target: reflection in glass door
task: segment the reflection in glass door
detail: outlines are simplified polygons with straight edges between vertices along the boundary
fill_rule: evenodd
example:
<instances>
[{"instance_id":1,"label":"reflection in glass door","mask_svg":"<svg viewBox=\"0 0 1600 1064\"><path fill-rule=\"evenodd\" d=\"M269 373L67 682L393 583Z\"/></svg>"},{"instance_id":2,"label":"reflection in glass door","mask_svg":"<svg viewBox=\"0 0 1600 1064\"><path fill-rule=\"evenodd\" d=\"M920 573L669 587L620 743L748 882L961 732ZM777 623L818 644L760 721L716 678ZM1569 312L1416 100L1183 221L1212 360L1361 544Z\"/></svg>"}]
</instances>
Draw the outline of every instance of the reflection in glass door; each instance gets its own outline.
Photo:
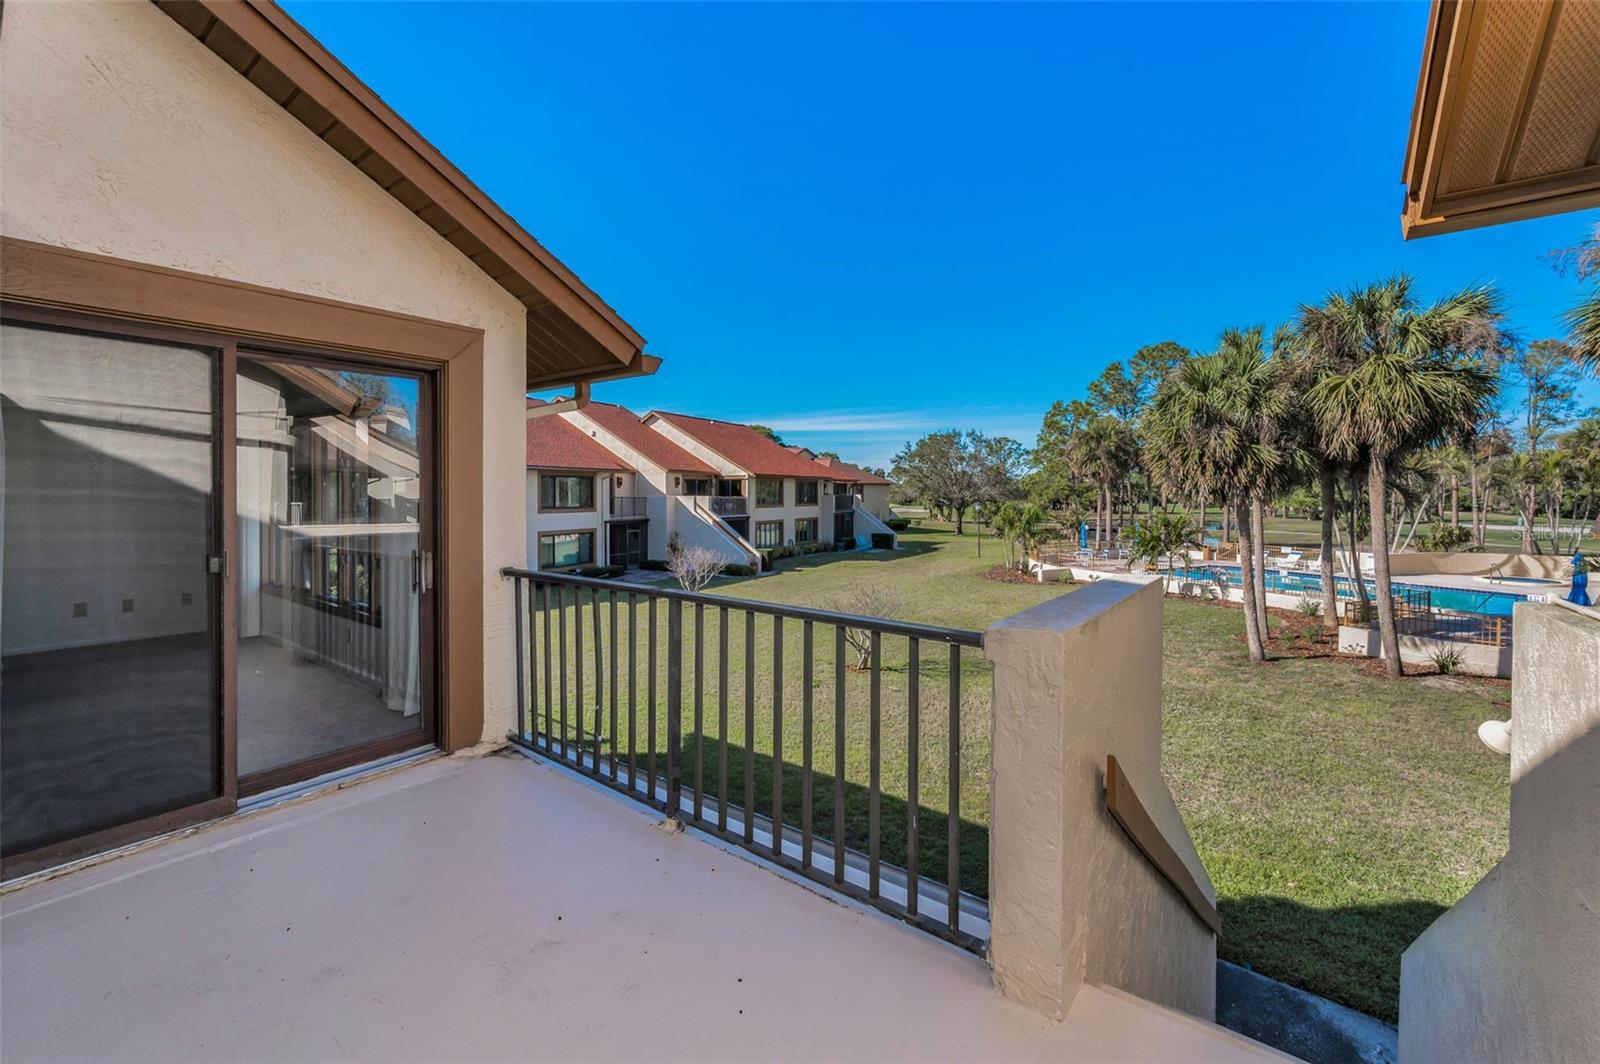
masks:
<instances>
[{"instance_id":1,"label":"reflection in glass door","mask_svg":"<svg viewBox=\"0 0 1600 1064\"><path fill-rule=\"evenodd\" d=\"M222 799L222 732L218 661L220 528L215 509L217 353L205 349L8 322L0 327L0 432L3 436L0 489L0 852L9 857L103 832L136 831L139 823Z\"/></svg>"},{"instance_id":2,"label":"reflection in glass door","mask_svg":"<svg viewBox=\"0 0 1600 1064\"><path fill-rule=\"evenodd\" d=\"M242 791L255 790L433 739L429 657L432 569L431 504L425 453L431 441L425 378L397 373L380 373L294 358L239 353L237 378L237 621L236 640L238 765Z\"/></svg>"}]
</instances>

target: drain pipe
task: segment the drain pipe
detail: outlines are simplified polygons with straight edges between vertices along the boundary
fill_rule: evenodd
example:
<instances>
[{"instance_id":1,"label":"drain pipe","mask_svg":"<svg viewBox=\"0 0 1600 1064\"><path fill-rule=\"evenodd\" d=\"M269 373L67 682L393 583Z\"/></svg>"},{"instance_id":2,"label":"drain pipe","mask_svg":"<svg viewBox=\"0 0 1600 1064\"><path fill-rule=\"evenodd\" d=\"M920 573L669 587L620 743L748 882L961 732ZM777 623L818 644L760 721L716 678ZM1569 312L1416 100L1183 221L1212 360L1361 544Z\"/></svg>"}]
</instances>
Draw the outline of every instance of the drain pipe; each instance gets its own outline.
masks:
<instances>
[{"instance_id":1,"label":"drain pipe","mask_svg":"<svg viewBox=\"0 0 1600 1064\"><path fill-rule=\"evenodd\" d=\"M573 396L565 396L546 402L532 400L539 405L529 406L526 411L526 420L531 420L583 409L590 403L590 382L586 380L575 382Z\"/></svg>"}]
</instances>

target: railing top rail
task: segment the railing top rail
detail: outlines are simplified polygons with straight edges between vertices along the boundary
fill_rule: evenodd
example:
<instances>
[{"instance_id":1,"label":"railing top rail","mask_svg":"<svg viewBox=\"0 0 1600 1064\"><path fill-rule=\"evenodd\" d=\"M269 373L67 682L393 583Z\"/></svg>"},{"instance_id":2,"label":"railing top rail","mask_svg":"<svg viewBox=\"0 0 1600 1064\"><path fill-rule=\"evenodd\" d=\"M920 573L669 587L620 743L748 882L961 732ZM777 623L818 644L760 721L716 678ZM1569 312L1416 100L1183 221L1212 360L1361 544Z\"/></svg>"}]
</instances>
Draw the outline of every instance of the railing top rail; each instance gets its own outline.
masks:
<instances>
[{"instance_id":1,"label":"railing top rail","mask_svg":"<svg viewBox=\"0 0 1600 1064\"><path fill-rule=\"evenodd\" d=\"M513 567L503 567L500 571L503 578L526 578L542 582L620 592L649 597L747 610L751 612L852 628L861 628L880 632L951 644L981 648L984 644L984 632L929 625L763 601L690 592L680 589L658 587L626 581L613 580L546 571L534 571Z\"/></svg>"}]
</instances>

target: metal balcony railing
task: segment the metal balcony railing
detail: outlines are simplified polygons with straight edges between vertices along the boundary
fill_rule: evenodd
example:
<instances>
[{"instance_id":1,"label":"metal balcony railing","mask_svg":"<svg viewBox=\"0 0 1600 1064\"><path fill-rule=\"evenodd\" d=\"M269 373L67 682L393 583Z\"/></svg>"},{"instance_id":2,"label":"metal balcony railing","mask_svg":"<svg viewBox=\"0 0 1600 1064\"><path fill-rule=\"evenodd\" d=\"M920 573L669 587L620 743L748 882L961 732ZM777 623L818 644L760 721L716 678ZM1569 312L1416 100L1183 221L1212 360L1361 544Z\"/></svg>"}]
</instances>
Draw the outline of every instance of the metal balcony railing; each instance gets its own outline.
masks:
<instances>
[{"instance_id":1,"label":"metal balcony railing","mask_svg":"<svg viewBox=\"0 0 1600 1064\"><path fill-rule=\"evenodd\" d=\"M610 503L610 517L615 518L641 518L647 516L647 498L640 496L612 496Z\"/></svg>"},{"instance_id":2,"label":"metal balcony railing","mask_svg":"<svg viewBox=\"0 0 1600 1064\"><path fill-rule=\"evenodd\" d=\"M983 647L983 633L619 582L507 568L501 574L515 581L519 719L512 741L799 874L972 950L983 947L974 930L988 915L985 901L962 890L961 679L963 649ZM899 642L890 668L895 696L903 685L906 713L892 718L906 733L888 737L895 761L884 765L884 644ZM919 758L946 772L945 809L921 804ZM985 832L969 825L969 868L985 869L966 888L987 895ZM866 788L847 773L846 734L867 734ZM947 681L947 697L926 706L921 687L925 674ZM819 666L833 674L831 707L815 705ZM929 721L931 743L919 735L929 709L946 719ZM882 784L886 766L899 792L886 798ZM786 697L785 672L801 681ZM903 866L883 857L886 840ZM707 663L715 666L715 682L707 684ZM817 643L833 652L817 661ZM885 835L886 813L895 834Z\"/></svg>"},{"instance_id":3,"label":"metal balcony railing","mask_svg":"<svg viewBox=\"0 0 1600 1064\"><path fill-rule=\"evenodd\" d=\"M853 510L855 502L855 496L851 494L834 494L834 508L835 512L848 512Z\"/></svg>"},{"instance_id":4,"label":"metal balcony railing","mask_svg":"<svg viewBox=\"0 0 1600 1064\"><path fill-rule=\"evenodd\" d=\"M741 516L747 514L747 501L745 497L739 496L713 496L706 501L709 511L719 516Z\"/></svg>"}]
</instances>

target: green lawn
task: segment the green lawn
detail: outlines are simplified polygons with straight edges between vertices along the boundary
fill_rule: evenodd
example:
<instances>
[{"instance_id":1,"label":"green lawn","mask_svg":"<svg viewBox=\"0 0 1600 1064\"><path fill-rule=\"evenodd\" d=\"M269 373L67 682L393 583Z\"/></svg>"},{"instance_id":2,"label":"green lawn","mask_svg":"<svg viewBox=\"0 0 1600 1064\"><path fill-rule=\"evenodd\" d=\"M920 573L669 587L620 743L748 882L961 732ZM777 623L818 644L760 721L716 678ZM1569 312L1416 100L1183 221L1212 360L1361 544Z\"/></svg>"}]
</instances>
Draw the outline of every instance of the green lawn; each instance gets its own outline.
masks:
<instances>
[{"instance_id":1,"label":"green lawn","mask_svg":"<svg viewBox=\"0 0 1600 1064\"><path fill-rule=\"evenodd\" d=\"M1507 689L1453 677L1425 677L1393 682L1364 675L1347 661L1292 658L1254 666L1245 658L1239 612L1219 606L1168 600L1165 629L1165 770L1218 892L1225 927L1219 955L1394 1021L1401 950L1491 867L1505 848L1509 791L1505 761L1480 746L1473 732L1479 720L1506 712ZM901 619L975 630L1067 590L1060 587L999 583L979 575L998 561L998 547L946 529L928 525L905 534L898 553L820 555L783 561L774 575L719 581L711 591L732 598L836 608L851 589L879 582L897 590ZM987 883L990 670L978 651L962 652L960 778L963 888L983 893ZM948 802L947 651L923 645L920 665L919 868L942 883ZM907 857L907 641L885 637L880 698L883 857L898 864ZM816 628L813 682L814 829L831 838L835 663L832 630ZM791 825L800 819L804 679L801 624L785 623L781 682L784 815ZM846 841L858 849L866 846L870 687L866 673L846 674ZM753 786L757 811L771 809L775 660L771 619L759 617L753 645ZM708 818L715 816L720 747L719 610L707 607L700 620L704 634L701 769ZM729 609L728 788L732 802L744 800L746 613ZM685 614L684 727L693 735L694 610ZM647 629L641 603L636 631L639 677L637 749L643 762ZM619 748L626 749L626 664L620 666ZM665 667L658 667L658 747L664 748ZM686 784L693 786L693 738L685 743ZM658 654L666 648L664 609L657 618ZM592 652L591 615L585 610L586 656ZM608 645L609 612L602 610L602 637Z\"/></svg>"}]
</instances>

